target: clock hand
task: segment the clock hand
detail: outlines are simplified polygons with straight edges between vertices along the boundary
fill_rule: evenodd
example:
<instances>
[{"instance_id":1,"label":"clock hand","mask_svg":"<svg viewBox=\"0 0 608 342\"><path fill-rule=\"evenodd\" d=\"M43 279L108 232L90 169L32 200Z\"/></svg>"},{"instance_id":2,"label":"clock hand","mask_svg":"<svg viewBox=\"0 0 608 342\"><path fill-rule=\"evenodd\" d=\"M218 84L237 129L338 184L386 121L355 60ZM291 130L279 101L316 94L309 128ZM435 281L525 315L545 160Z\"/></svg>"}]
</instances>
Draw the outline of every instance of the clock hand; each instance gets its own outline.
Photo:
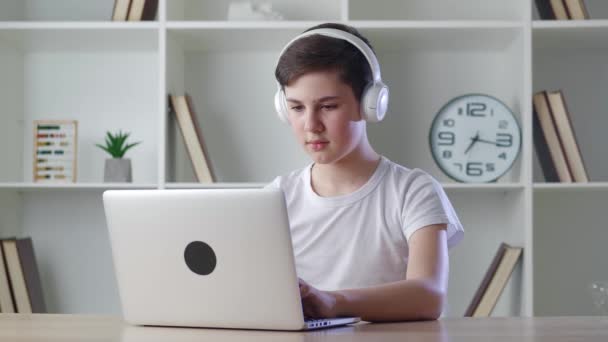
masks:
<instances>
[{"instance_id":1,"label":"clock hand","mask_svg":"<svg viewBox=\"0 0 608 342\"><path fill-rule=\"evenodd\" d=\"M479 139L479 132L477 132L475 136L471 138L471 142L465 151L465 154L469 153L468 152L472 147Z\"/></svg>"},{"instance_id":2,"label":"clock hand","mask_svg":"<svg viewBox=\"0 0 608 342\"><path fill-rule=\"evenodd\" d=\"M477 141L484 143L493 144L497 146L498 146L498 143L495 142L482 139L477 139Z\"/></svg>"}]
</instances>

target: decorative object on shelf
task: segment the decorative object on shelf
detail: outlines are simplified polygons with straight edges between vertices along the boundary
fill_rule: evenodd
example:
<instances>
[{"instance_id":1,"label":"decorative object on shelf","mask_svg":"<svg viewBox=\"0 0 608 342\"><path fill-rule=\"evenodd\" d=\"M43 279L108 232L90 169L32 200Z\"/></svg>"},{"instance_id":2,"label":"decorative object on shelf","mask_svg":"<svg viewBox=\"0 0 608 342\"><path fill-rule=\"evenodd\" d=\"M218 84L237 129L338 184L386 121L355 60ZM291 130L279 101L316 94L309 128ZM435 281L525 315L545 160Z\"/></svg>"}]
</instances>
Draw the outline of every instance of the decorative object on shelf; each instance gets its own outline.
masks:
<instances>
[{"instance_id":1,"label":"decorative object on shelf","mask_svg":"<svg viewBox=\"0 0 608 342\"><path fill-rule=\"evenodd\" d=\"M547 182L590 182L573 127L570 116L562 90L555 91L541 91L534 94L533 101L534 119L533 124L534 144L543 173Z\"/></svg>"},{"instance_id":2,"label":"decorative object on shelf","mask_svg":"<svg viewBox=\"0 0 608 342\"><path fill-rule=\"evenodd\" d=\"M178 124L191 161L198 181L202 183L213 183L215 179L202 134L194 109L191 97L187 94L183 95L169 95L170 109L174 114Z\"/></svg>"},{"instance_id":3,"label":"decorative object on shelf","mask_svg":"<svg viewBox=\"0 0 608 342\"><path fill-rule=\"evenodd\" d=\"M77 136L77 128L78 122L75 120L34 120L34 144L33 167L33 182L40 182L63 183L70 182L76 182Z\"/></svg>"},{"instance_id":4,"label":"decorative object on shelf","mask_svg":"<svg viewBox=\"0 0 608 342\"><path fill-rule=\"evenodd\" d=\"M127 144L126 141L130 134L129 132L124 133L120 131L114 135L109 130L106 134L105 145L95 144L113 157L105 160L104 177L104 182L132 182L132 174L131 161L127 158L123 158L126 152L131 148L142 142L138 142Z\"/></svg>"},{"instance_id":5,"label":"decorative object on shelf","mask_svg":"<svg viewBox=\"0 0 608 342\"><path fill-rule=\"evenodd\" d=\"M439 110L432 123L429 136L431 152L435 161L443 172L454 180L461 182L490 182L495 181L509 170L519 155L521 144L521 128L514 114L504 103L492 96L483 94L466 94L452 99Z\"/></svg>"},{"instance_id":6,"label":"decorative object on shelf","mask_svg":"<svg viewBox=\"0 0 608 342\"><path fill-rule=\"evenodd\" d=\"M503 242L500 245L493 259L488 268L484 277L464 315L466 317L489 317L494 308L522 254L523 248L519 247L511 246Z\"/></svg>"},{"instance_id":7,"label":"decorative object on shelf","mask_svg":"<svg viewBox=\"0 0 608 342\"><path fill-rule=\"evenodd\" d=\"M282 20L285 18L281 14L273 10L270 2L259 3L254 1L238 1L229 3L227 19L237 21L263 21Z\"/></svg>"}]
</instances>

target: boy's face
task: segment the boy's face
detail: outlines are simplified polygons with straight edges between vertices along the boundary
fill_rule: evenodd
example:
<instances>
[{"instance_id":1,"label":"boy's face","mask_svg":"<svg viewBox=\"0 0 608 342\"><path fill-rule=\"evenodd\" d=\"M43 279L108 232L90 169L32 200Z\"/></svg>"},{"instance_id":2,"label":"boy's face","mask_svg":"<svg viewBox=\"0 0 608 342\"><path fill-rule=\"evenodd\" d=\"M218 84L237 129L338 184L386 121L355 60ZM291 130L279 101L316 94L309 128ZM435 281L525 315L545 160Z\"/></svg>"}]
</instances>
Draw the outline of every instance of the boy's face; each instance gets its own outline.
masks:
<instances>
[{"instance_id":1,"label":"boy's face","mask_svg":"<svg viewBox=\"0 0 608 342\"><path fill-rule=\"evenodd\" d=\"M365 128L365 122L361 120L360 105L355 97L351 87L340 80L337 72L329 71L317 71L304 74L285 86L289 121L296 137L315 163L326 164L335 163L352 153L361 141Z\"/></svg>"}]
</instances>

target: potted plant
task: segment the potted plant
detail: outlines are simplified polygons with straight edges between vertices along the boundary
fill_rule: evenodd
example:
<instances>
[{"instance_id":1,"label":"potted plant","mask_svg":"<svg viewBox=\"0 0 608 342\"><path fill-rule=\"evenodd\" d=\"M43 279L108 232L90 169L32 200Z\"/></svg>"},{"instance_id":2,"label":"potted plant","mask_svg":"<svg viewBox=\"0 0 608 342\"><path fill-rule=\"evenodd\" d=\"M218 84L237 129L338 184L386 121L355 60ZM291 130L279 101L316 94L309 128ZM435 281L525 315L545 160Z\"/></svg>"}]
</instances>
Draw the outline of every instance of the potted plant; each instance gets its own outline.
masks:
<instances>
[{"instance_id":1,"label":"potted plant","mask_svg":"<svg viewBox=\"0 0 608 342\"><path fill-rule=\"evenodd\" d=\"M131 160L127 158L123 158L127 151L142 142L138 142L127 144L127 139L131 133L128 132L124 133L120 131L114 135L109 130L106 134L105 145L97 144L96 145L111 155L112 158L105 159L104 176L104 182L132 182Z\"/></svg>"}]
</instances>

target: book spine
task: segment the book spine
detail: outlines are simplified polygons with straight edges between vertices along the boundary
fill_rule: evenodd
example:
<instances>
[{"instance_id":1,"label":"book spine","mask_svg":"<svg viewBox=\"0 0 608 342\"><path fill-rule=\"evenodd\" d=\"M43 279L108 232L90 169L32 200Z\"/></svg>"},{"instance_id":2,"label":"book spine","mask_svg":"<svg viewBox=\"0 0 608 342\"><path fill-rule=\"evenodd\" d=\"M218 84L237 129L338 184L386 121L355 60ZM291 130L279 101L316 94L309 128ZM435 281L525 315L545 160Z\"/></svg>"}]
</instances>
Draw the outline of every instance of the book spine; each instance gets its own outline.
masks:
<instances>
[{"instance_id":1,"label":"book spine","mask_svg":"<svg viewBox=\"0 0 608 342\"><path fill-rule=\"evenodd\" d=\"M17 245L17 249L22 270L29 299L32 313L46 313L46 309L39 272L36 261L32 240L31 238L26 238L16 240Z\"/></svg>"},{"instance_id":2,"label":"book spine","mask_svg":"<svg viewBox=\"0 0 608 342\"><path fill-rule=\"evenodd\" d=\"M540 19L545 20L555 20L556 18L550 3L549 4L549 0L535 0L535 2L539 15Z\"/></svg>"}]
</instances>

